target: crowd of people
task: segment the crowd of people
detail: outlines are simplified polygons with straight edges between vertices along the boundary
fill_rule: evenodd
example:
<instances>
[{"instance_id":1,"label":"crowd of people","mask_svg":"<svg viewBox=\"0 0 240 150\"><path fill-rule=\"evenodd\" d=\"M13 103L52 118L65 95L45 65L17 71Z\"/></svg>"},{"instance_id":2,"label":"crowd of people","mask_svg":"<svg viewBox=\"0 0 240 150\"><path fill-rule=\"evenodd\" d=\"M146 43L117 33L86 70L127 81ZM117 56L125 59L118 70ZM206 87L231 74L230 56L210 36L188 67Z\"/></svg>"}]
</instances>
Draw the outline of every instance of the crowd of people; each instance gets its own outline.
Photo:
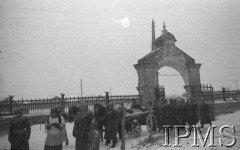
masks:
<instances>
[{"instance_id":1,"label":"crowd of people","mask_svg":"<svg viewBox=\"0 0 240 150\"><path fill-rule=\"evenodd\" d=\"M187 102L183 101L185 100L179 101L172 99L171 99L168 104L166 100L164 100L160 101L154 104L152 104L152 108L154 111L158 124L158 131L160 131L163 129L163 125L172 125L170 126L179 125L188 125L190 126L197 125L200 121L201 127L204 127L204 123L205 124L213 125L211 124L210 113L210 106L203 101L199 108L198 105L197 107L196 101L192 100Z\"/></svg>"},{"instance_id":2,"label":"crowd of people","mask_svg":"<svg viewBox=\"0 0 240 150\"><path fill-rule=\"evenodd\" d=\"M112 148L114 148L115 147L117 142L118 142L118 138L121 138L121 134L117 138L117 133L119 133L120 121L120 116L118 111L114 109L114 107L113 103L108 104L107 108L102 111L99 109L102 107L94 107L94 113L93 113L88 110L88 106L84 102L80 102L82 103L78 106L79 109L77 114L75 118L73 130L73 135L76 139L76 141L75 150L98 150L99 148L100 138L103 128L102 128L104 125L105 129L105 133L104 137L105 141L105 145L110 145L108 144L112 143Z\"/></svg>"},{"instance_id":3,"label":"crowd of people","mask_svg":"<svg viewBox=\"0 0 240 150\"><path fill-rule=\"evenodd\" d=\"M75 150L98 150L102 131L103 131L103 125L105 129L104 140L105 138L105 145L112 143L111 147L114 148L119 139L121 139L121 126L122 110L116 110L113 103L109 103L106 109L100 110L101 107L94 107L94 112L89 111L87 103L81 102L77 107L76 115L74 117L74 124L72 134L76 139ZM203 102L200 107L198 107L195 101L191 100L189 103L182 101L170 100L169 104L165 99L154 104L150 103L149 104L154 111L158 124L158 131L161 131L163 129L163 125L190 125L188 126L196 125L200 119L201 126L208 123L211 125L210 112L210 107ZM62 114L62 108L52 108L50 114L45 123L45 131L47 135L45 142L44 150L62 150L63 144L65 141L68 146L68 140L65 123L65 119ZM31 131L31 126L28 117L22 116L23 112L23 109L18 109L14 110L15 116L11 121L9 129L9 141L11 144L11 150L17 149L28 150L29 148L29 142ZM134 104L133 105L139 106L140 105ZM199 113L197 111L200 108Z\"/></svg>"}]
</instances>

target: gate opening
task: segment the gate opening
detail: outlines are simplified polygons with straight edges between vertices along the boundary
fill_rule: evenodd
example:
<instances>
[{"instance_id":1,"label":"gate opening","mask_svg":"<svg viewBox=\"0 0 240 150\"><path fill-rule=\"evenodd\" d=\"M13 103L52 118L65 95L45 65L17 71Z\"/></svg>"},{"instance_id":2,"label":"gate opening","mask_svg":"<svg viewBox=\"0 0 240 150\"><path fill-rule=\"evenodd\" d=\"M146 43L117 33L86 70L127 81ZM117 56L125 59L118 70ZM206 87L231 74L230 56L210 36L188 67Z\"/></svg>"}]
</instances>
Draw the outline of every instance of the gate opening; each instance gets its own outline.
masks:
<instances>
[{"instance_id":1,"label":"gate opening","mask_svg":"<svg viewBox=\"0 0 240 150\"><path fill-rule=\"evenodd\" d=\"M186 90L184 88L184 84L185 86L183 79L179 73L179 72L174 69L170 67L162 67L158 72L158 83L161 88L163 86L165 90L165 96L167 99L170 98L179 98L186 99Z\"/></svg>"}]
</instances>

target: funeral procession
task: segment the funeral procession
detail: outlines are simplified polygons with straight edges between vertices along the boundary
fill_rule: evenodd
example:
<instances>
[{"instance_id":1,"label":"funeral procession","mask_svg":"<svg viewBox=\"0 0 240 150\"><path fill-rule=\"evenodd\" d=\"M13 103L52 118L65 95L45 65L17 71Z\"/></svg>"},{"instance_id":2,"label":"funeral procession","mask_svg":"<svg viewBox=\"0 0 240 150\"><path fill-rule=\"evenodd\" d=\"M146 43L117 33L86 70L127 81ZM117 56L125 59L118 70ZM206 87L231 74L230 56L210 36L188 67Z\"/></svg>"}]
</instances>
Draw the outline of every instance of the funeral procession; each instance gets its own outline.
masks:
<instances>
[{"instance_id":1,"label":"funeral procession","mask_svg":"<svg viewBox=\"0 0 240 150\"><path fill-rule=\"evenodd\" d=\"M62 0L0 0L0 150L198 150L240 150L240 90L237 85L240 80L240 0L198 0L194 1L186 0L87 0L74 0L70 1Z\"/></svg>"}]
</instances>

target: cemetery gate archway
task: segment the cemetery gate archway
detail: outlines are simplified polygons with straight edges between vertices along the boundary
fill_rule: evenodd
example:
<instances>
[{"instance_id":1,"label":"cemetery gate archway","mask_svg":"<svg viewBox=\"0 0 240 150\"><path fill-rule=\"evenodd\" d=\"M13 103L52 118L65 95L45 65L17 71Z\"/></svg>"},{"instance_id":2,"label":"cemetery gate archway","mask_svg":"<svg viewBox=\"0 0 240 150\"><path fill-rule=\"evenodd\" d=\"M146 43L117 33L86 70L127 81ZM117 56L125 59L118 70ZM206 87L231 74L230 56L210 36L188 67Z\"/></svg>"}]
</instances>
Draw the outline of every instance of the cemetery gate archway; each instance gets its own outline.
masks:
<instances>
[{"instance_id":1,"label":"cemetery gate archway","mask_svg":"<svg viewBox=\"0 0 240 150\"><path fill-rule=\"evenodd\" d=\"M155 38L154 23L153 21L152 36L152 51L137 61L139 62L133 66L137 69L138 78L138 85L137 89L139 93L143 99L143 105L146 106L149 101L154 101L156 98L156 89L158 86L158 72L162 67L167 66L172 68L179 72L184 81L187 98L189 100L192 98L196 100L199 104L201 97L197 94L201 92L199 88L191 88L197 85L201 85L200 78L200 74L199 70L202 64L198 63L195 63L195 60L187 54L177 47L175 45L176 39L173 34L167 31L164 23L162 33L156 40Z\"/></svg>"}]
</instances>

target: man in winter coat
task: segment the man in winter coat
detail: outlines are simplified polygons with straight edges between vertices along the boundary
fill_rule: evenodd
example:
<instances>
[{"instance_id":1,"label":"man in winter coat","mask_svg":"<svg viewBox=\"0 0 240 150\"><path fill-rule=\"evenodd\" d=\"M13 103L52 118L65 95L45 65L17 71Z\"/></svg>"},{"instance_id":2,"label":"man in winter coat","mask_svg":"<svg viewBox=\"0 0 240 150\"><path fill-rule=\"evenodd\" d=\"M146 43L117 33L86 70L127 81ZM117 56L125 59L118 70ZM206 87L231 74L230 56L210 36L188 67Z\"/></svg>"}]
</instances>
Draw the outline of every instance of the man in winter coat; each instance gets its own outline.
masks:
<instances>
[{"instance_id":1,"label":"man in winter coat","mask_svg":"<svg viewBox=\"0 0 240 150\"><path fill-rule=\"evenodd\" d=\"M206 104L203 100L202 103L200 107L200 111L201 121L201 126L203 129L204 125L205 124L209 124L211 126L212 125L211 122L210 116L210 112L208 104Z\"/></svg>"},{"instance_id":2,"label":"man in winter coat","mask_svg":"<svg viewBox=\"0 0 240 150\"><path fill-rule=\"evenodd\" d=\"M11 144L11 150L29 150L29 142L28 142L30 138L31 131L31 127L30 122L28 118L29 117L24 117L22 116L23 112L23 109L21 108L14 110L15 116L12 120L11 119L9 130L9 135L8 139Z\"/></svg>"},{"instance_id":3,"label":"man in winter coat","mask_svg":"<svg viewBox=\"0 0 240 150\"><path fill-rule=\"evenodd\" d=\"M82 102L80 102L82 103L78 106L79 110L77 115L75 119L73 130L73 135L76 139L75 150L88 150L89 148L89 136L90 128L93 116L93 115L89 110L88 112L88 107L86 103Z\"/></svg>"},{"instance_id":4,"label":"man in winter coat","mask_svg":"<svg viewBox=\"0 0 240 150\"><path fill-rule=\"evenodd\" d=\"M106 121L107 121L106 124L106 128L105 135L106 143L105 145L111 144L110 143L112 140L112 148L114 148L115 147L117 142L117 138L116 133L117 135L118 124L119 116L117 112L114 108L114 107L113 103L109 103L107 110Z\"/></svg>"}]
</instances>

